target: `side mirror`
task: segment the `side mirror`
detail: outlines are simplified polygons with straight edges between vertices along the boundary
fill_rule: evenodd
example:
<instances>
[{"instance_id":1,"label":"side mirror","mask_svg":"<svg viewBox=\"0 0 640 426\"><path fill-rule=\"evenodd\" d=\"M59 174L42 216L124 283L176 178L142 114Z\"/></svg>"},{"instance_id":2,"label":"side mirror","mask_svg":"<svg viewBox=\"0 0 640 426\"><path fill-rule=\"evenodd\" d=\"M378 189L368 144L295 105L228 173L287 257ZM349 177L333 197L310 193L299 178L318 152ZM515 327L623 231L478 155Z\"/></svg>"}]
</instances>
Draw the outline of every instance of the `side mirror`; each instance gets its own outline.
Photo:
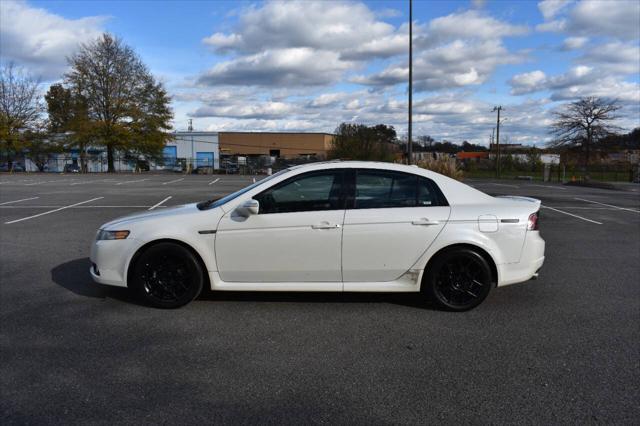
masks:
<instances>
[{"instance_id":1,"label":"side mirror","mask_svg":"<svg viewBox=\"0 0 640 426\"><path fill-rule=\"evenodd\" d=\"M238 208L240 214L241 213L244 216L255 215L259 213L259 203L257 200L251 199L246 201Z\"/></svg>"}]
</instances>

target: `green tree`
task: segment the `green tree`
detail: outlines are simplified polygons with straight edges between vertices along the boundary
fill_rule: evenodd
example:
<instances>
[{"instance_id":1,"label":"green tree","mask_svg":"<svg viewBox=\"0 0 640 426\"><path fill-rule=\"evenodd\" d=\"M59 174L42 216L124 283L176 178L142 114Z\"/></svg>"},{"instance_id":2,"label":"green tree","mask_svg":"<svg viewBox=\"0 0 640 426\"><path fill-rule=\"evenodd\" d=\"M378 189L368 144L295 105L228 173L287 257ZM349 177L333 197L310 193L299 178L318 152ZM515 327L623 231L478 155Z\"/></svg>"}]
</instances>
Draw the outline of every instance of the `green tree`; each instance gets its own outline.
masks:
<instances>
[{"instance_id":1,"label":"green tree","mask_svg":"<svg viewBox=\"0 0 640 426\"><path fill-rule=\"evenodd\" d=\"M41 118L42 106L39 92L40 82L20 68L15 67L11 62L9 64L0 68L0 154L7 157L7 161L12 168L13 159L16 155L23 152L27 144L34 143L34 137L40 130L42 122Z\"/></svg>"},{"instance_id":2,"label":"green tree","mask_svg":"<svg viewBox=\"0 0 640 426\"><path fill-rule=\"evenodd\" d=\"M335 135L333 146L329 153L329 158L342 159L376 161L392 161L394 157L393 152L394 143L398 140L395 129L391 126L387 126L382 124L370 127L361 124L347 123L341 123L335 131Z\"/></svg>"},{"instance_id":3,"label":"green tree","mask_svg":"<svg viewBox=\"0 0 640 426\"><path fill-rule=\"evenodd\" d=\"M53 145L61 150L78 149L80 155L81 171L87 172L87 147L98 138L94 130L98 127L89 118L88 108L86 99L80 93L74 93L69 89L59 84L53 84L45 96L49 119L48 124L49 138Z\"/></svg>"},{"instance_id":4,"label":"green tree","mask_svg":"<svg viewBox=\"0 0 640 426\"><path fill-rule=\"evenodd\" d=\"M142 155L153 157L159 157L166 142L170 137L167 131L171 128L170 122L172 113L169 107L170 99L162 84L156 81L136 53L119 39L108 34L104 34L92 43L82 45L78 53L69 58L70 71L65 77L65 84L71 91L73 97L78 97L86 103L87 122L85 129L91 137L91 145L106 147L109 173L115 171L114 164L115 153Z\"/></svg>"}]
</instances>

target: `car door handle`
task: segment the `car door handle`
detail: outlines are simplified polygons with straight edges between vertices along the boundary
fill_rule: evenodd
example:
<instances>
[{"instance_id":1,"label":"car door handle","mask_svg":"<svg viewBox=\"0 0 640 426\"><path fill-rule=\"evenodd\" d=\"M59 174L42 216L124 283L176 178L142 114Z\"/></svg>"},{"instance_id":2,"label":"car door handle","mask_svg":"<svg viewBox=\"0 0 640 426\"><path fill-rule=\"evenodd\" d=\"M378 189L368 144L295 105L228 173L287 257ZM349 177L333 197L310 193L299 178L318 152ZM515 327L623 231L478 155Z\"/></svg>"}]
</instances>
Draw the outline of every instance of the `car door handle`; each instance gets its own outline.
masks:
<instances>
[{"instance_id":1,"label":"car door handle","mask_svg":"<svg viewBox=\"0 0 640 426\"><path fill-rule=\"evenodd\" d=\"M340 225L338 224L331 224L327 222L321 222L320 224L312 225L312 229L335 229L340 228Z\"/></svg>"},{"instance_id":2,"label":"car door handle","mask_svg":"<svg viewBox=\"0 0 640 426\"><path fill-rule=\"evenodd\" d=\"M424 218L410 222L413 224L411 225L420 225L424 226L437 225L441 222L437 221L432 221L426 218Z\"/></svg>"}]
</instances>

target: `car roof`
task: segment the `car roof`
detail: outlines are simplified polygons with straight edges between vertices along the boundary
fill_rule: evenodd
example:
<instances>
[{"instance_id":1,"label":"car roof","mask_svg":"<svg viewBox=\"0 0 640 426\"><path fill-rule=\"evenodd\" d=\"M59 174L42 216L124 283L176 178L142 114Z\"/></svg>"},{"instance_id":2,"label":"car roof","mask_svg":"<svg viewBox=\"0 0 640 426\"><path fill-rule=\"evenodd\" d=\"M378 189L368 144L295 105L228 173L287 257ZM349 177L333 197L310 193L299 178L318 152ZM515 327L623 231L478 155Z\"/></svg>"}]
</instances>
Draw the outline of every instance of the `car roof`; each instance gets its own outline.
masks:
<instances>
[{"instance_id":1,"label":"car roof","mask_svg":"<svg viewBox=\"0 0 640 426\"><path fill-rule=\"evenodd\" d=\"M476 189L456 180L432 171L413 165L408 165L395 163L368 161L348 161L335 160L312 163L290 167L289 170L297 172L296 174L307 171L332 169L337 168L359 168L395 171L414 174L426 177L434 181L445 195L450 203L458 204L481 203L485 203L494 200L492 197Z\"/></svg>"}]
</instances>

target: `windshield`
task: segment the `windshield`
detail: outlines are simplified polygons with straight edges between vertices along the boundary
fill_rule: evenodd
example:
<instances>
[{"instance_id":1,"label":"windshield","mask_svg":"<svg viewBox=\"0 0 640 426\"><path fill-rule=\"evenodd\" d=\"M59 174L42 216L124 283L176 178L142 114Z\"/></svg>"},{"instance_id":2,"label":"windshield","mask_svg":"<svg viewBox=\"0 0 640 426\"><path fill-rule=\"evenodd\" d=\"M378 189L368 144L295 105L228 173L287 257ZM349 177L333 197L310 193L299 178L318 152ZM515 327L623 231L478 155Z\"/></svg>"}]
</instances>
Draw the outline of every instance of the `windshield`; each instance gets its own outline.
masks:
<instances>
[{"instance_id":1,"label":"windshield","mask_svg":"<svg viewBox=\"0 0 640 426\"><path fill-rule=\"evenodd\" d=\"M205 210L215 208L221 206L243 194L249 191L257 186L262 184L268 181L289 171L291 169L284 169L276 173L252 184L235 192L218 199L213 199L199 203L197 206L200 210Z\"/></svg>"}]
</instances>

